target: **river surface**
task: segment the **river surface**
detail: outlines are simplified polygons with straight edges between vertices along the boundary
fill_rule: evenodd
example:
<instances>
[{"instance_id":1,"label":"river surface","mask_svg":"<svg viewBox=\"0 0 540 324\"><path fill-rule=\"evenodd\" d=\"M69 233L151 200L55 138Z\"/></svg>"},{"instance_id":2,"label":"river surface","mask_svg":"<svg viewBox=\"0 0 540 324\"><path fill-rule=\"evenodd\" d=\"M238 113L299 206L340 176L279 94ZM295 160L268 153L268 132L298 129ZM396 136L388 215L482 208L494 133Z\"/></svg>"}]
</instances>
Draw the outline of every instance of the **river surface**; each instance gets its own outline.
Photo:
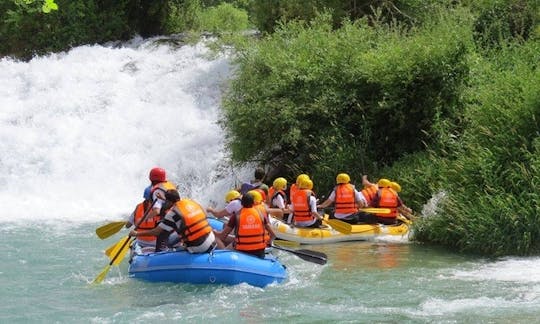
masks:
<instances>
[{"instance_id":1,"label":"river surface","mask_svg":"<svg viewBox=\"0 0 540 324\"><path fill-rule=\"evenodd\" d=\"M288 269L288 279L283 283L262 289L246 285L226 286L145 283L127 277L127 261L110 270L104 282L98 286L89 284L109 262L102 251L121 238L125 231L102 241L94 234L97 226L126 217L142 197L149 169L154 166L165 167L171 180L179 184L181 195L190 197L206 205L222 204L224 193L240 181L250 179L252 166L234 169L227 160L223 132L219 127L221 91L233 73L228 56L210 57L204 45L182 46L151 40L136 39L120 46L82 46L66 52L22 62L4 58L0 60L0 196L2 226L0 230L0 323L208 323L425 323L540 323L540 257L488 259L465 255L404 240L381 239L375 242L352 242L305 247L326 253L329 261L323 266L304 261L285 251L272 251Z\"/></svg>"}]
</instances>

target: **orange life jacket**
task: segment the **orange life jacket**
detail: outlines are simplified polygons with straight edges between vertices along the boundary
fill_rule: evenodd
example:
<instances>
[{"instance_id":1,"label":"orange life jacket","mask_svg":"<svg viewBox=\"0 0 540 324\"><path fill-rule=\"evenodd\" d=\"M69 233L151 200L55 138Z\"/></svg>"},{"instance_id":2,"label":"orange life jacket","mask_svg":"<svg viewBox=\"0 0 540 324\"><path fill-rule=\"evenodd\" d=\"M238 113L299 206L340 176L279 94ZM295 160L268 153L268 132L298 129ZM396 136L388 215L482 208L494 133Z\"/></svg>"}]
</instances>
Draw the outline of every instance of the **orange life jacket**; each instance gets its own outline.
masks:
<instances>
[{"instance_id":1,"label":"orange life jacket","mask_svg":"<svg viewBox=\"0 0 540 324\"><path fill-rule=\"evenodd\" d=\"M299 190L297 185L294 183L292 184L291 185L289 189L289 198L290 198L289 202L292 203L292 198L298 190Z\"/></svg>"},{"instance_id":2,"label":"orange life jacket","mask_svg":"<svg viewBox=\"0 0 540 324\"><path fill-rule=\"evenodd\" d=\"M265 219L268 217L268 214L264 205L265 204L260 203L258 204L253 205L258 211ZM270 241L270 235L265 226L263 226L265 233L265 242L268 244Z\"/></svg>"},{"instance_id":3,"label":"orange life jacket","mask_svg":"<svg viewBox=\"0 0 540 324\"><path fill-rule=\"evenodd\" d=\"M161 182L154 185L151 190L152 198L155 191L158 190L162 191L162 196L165 197L165 195L166 191L172 189L176 189L176 184L175 186L172 182L166 181L165 182Z\"/></svg>"},{"instance_id":4,"label":"orange life jacket","mask_svg":"<svg viewBox=\"0 0 540 324\"><path fill-rule=\"evenodd\" d=\"M155 215L153 218L147 217L143 222L139 223L151 205L152 204L145 200L137 205L134 212L134 224L139 224L137 229L145 230L149 230L155 228L160 219L159 215ZM149 235L141 236L136 237L142 241L156 241L156 236Z\"/></svg>"},{"instance_id":5,"label":"orange life jacket","mask_svg":"<svg viewBox=\"0 0 540 324\"><path fill-rule=\"evenodd\" d=\"M297 189L291 197L292 202L294 211L293 212L294 222L307 222L315 220L311 213L310 199L312 192L308 189Z\"/></svg>"},{"instance_id":6,"label":"orange life jacket","mask_svg":"<svg viewBox=\"0 0 540 324\"><path fill-rule=\"evenodd\" d=\"M274 187L272 186L271 186L268 191L268 194L266 202L268 206L271 206L274 195L276 191Z\"/></svg>"},{"instance_id":7,"label":"orange life jacket","mask_svg":"<svg viewBox=\"0 0 540 324\"><path fill-rule=\"evenodd\" d=\"M175 203L176 212L182 216L184 224L183 230L180 234L183 238L185 243L189 246L190 244L199 243L195 240L202 238L212 231L212 229L207 220L206 215L202 207L194 201L189 199L181 199Z\"/></svg>"},{"instance_id":8,"label":"orange life jacket","mask_svg":"<svg viewBox=\"0 0 540 324\"><path fill-rule=\"evenodd\" d=\"M390 208L392 213L386 214L379 213L375 215L380 217L391 218L396 218L398 214L398 209L397 211L398 203L398 196L395 191L390 188L385 187L378 190L376 197L375 202L378 208Z\"/></svg>"},{"instance_id":9,"label":"orange life jacket","mask_svg":"<svg viewBox=\"0 0 540 324\"><path fill-rule=\"evenodd\" d=\"M236 220L235 237L235 249L241 251L249 251L265 249L266 247L264 221L264 217L256 207L249 208L242 208Z\"/></svg>"},{"instance_id":10,"label":"orange life jacket","mask_svg":"<svg viewBox=\"0 0 540 324\"><path fill-rule=\"evenodd\" d=\"M335 188L335 213L342 214L352 214L358 211L356 204L355 194L355 190L354 186L348 183L344 183L342 184L338 184Z\"/></svg>"},{"instance_id":11,"label":"orange life jacket","mask_svg":"<svg viewBox=\"0 0 540 324\"><path fill-rule=\"evenodd\" d=\"M376 196L377 192L378 189L376 185L371 185L365 188L361 191L365 198L368 206L371 206L373 201L373 198Z\"/></svg>"}]
</instances>

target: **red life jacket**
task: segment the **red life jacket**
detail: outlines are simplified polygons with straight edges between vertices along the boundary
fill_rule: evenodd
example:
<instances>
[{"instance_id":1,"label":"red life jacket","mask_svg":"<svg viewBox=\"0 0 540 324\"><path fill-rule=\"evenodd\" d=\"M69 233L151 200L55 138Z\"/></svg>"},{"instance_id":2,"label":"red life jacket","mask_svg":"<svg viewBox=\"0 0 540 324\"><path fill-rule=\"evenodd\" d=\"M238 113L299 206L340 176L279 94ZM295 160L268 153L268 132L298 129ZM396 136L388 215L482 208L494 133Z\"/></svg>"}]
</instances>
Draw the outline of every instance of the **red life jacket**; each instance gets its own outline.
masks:
<instances>
[{"instance_id":1,"label":"red life jacket","mask_svg":"<svg viewBox=\"0 0 540 324\"><path fill-rule=\"evenodd\" d=\"M373 207L384 208L390 208L392 213L386 214L379 213L375 215L380 217L391 218L396 218L398 214L397 208L399 203L398 196L395 191L390 188L386 187L378 190L374 203L377 205Z\"/></svg>"},{"instance_id":2,"label":"red life jacket","mask_svg":"<svg viewBox=\"0 0 540 324\"><path fill-rule=\"evenodd\" d=\"M310 199L312 192L308 189L297 189L291 197L292 202L294 211L293 212L294 222L307 222L315 220L311 213L312 213L310 203Z\"/></svg>"},{"instance_id":3,"label":"red life jacket","mask_svg":"<svg viewBox=\"0 0 540 324\"><path fill-rule=\"evenodd\" d=\"M249 208L242 208L236 219L235 238L235 249L239 251L249 251L265 249L266 247L264 222L264 217L256 207Z\"/></svg>"},{"instance_id":4,"label":"red life jacket","mask_svg":"<svg viewBox=\"0 0 540 324\"><path fill-rule=\"evenodd\" d=\"M368 206L371 206L373 202L374 197L376 196L377 192L378 189L376 185L372 185L365 188L361 191L365 198Z\"/></svg>"},{"instance_id":5,"label":"red life jacket","mask_svg":"<svg viewBox=\"0 0 540 324\"><path fill-rule=\"evenodd\" d=\"M354 186L348 183L344 183L342 184L338 184L335 188L335 213L342 214L352 214L358 211L356 204L355 194L355 190Z\"/></svg>"},{"instance_id":6,"label":"red life jacket","mask_svg":"<svg viewBox=\"0 0 540 324\"><path fill-rule=\"evenodd\" d=\"M155 215L153 218L147 217L145 221L139 223L142 218L145 214L147 210L152 205L146 200L137 205L134 212L134 224L139 224L138 229L145 230L149 230L155 228L160 219L159 215ZM143 236L141 235L136 238L142 241L155 241L157 236L147 235Z\"/></svg>"}]
</instances>

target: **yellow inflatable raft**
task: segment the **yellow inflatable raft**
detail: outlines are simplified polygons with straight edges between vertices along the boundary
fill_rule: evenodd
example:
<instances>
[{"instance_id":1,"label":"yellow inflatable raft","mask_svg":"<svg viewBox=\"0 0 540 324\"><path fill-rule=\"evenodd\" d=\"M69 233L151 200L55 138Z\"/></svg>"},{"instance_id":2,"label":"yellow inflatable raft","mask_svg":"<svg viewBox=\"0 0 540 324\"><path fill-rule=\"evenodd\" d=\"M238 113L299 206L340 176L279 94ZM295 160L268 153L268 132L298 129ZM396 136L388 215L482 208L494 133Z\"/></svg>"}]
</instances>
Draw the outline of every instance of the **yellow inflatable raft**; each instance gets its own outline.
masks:
<instances>
[{"instance_id":1,"label":"yellow inflatable raft","mask_svg":"<svg viewBox=\"0 0 540 324\"><path fill-rule=\"evenodd\" d=\"M363 224L351 225L341 221L337 221L332 219L328 220L326 215L323 228L300 228L286 223L274 217L270 217L270 223L278 239L292 241L302 244L322 244L351 241L365 241L379 239L383 239L394 240L399 239L408 240L411 222L406 219L402 222L396 225L368 224Z\"/></svg>"}]
</instances>

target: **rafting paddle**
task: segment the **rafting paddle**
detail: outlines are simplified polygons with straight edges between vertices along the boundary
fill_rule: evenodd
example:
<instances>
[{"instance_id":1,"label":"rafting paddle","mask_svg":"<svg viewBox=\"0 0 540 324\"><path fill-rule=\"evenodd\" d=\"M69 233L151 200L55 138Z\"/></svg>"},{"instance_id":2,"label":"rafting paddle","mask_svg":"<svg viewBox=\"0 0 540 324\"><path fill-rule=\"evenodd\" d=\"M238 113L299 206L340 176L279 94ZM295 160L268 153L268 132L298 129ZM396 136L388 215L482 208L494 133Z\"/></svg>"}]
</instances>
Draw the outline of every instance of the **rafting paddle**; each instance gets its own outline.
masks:
<instances>
[{"instance_id":1,"label":"rafting paddle","mask_svg":"<svg viewBox=\"0 0 540 324\"><path fill-rule=\"evenodd\" d=\"M108 224L101 226L96 229L96 233L99 238L101 239L105 239L115 234L121 230L125 225L128 222L124 221L115 221Z\"/></svg>"},{"instance_id":2,"label":"rafting paddle","mask_svg":"<svg viewBox=\"0 0 540 324\"><path fill-rule=\"evenodd\" d=\"M272 247L276 249L285 251L293 254L304 260L318 264L323 265L327 263L327 257L324 253L306 249L294 250L278 246L272 243Z\"/></svg>"},{"instance_id":3,"label":"rafting paddle","mask_svg":"<svg viewBox=\"0 0 540 324\"><path fill-rule=\"evenodd\" d=\"M112 250L110 255L112 255L111 261L109 263L97 276L92 283L97 284L102 282L106 276L110 269L112 265L119 265L124 258L129 248L131 239L130 239L129 235L121 239L115 246ZM142 222L144 222L157 200L156 198L135 226L135 231L139 227Z\"/></svg>"}]
</instances>

